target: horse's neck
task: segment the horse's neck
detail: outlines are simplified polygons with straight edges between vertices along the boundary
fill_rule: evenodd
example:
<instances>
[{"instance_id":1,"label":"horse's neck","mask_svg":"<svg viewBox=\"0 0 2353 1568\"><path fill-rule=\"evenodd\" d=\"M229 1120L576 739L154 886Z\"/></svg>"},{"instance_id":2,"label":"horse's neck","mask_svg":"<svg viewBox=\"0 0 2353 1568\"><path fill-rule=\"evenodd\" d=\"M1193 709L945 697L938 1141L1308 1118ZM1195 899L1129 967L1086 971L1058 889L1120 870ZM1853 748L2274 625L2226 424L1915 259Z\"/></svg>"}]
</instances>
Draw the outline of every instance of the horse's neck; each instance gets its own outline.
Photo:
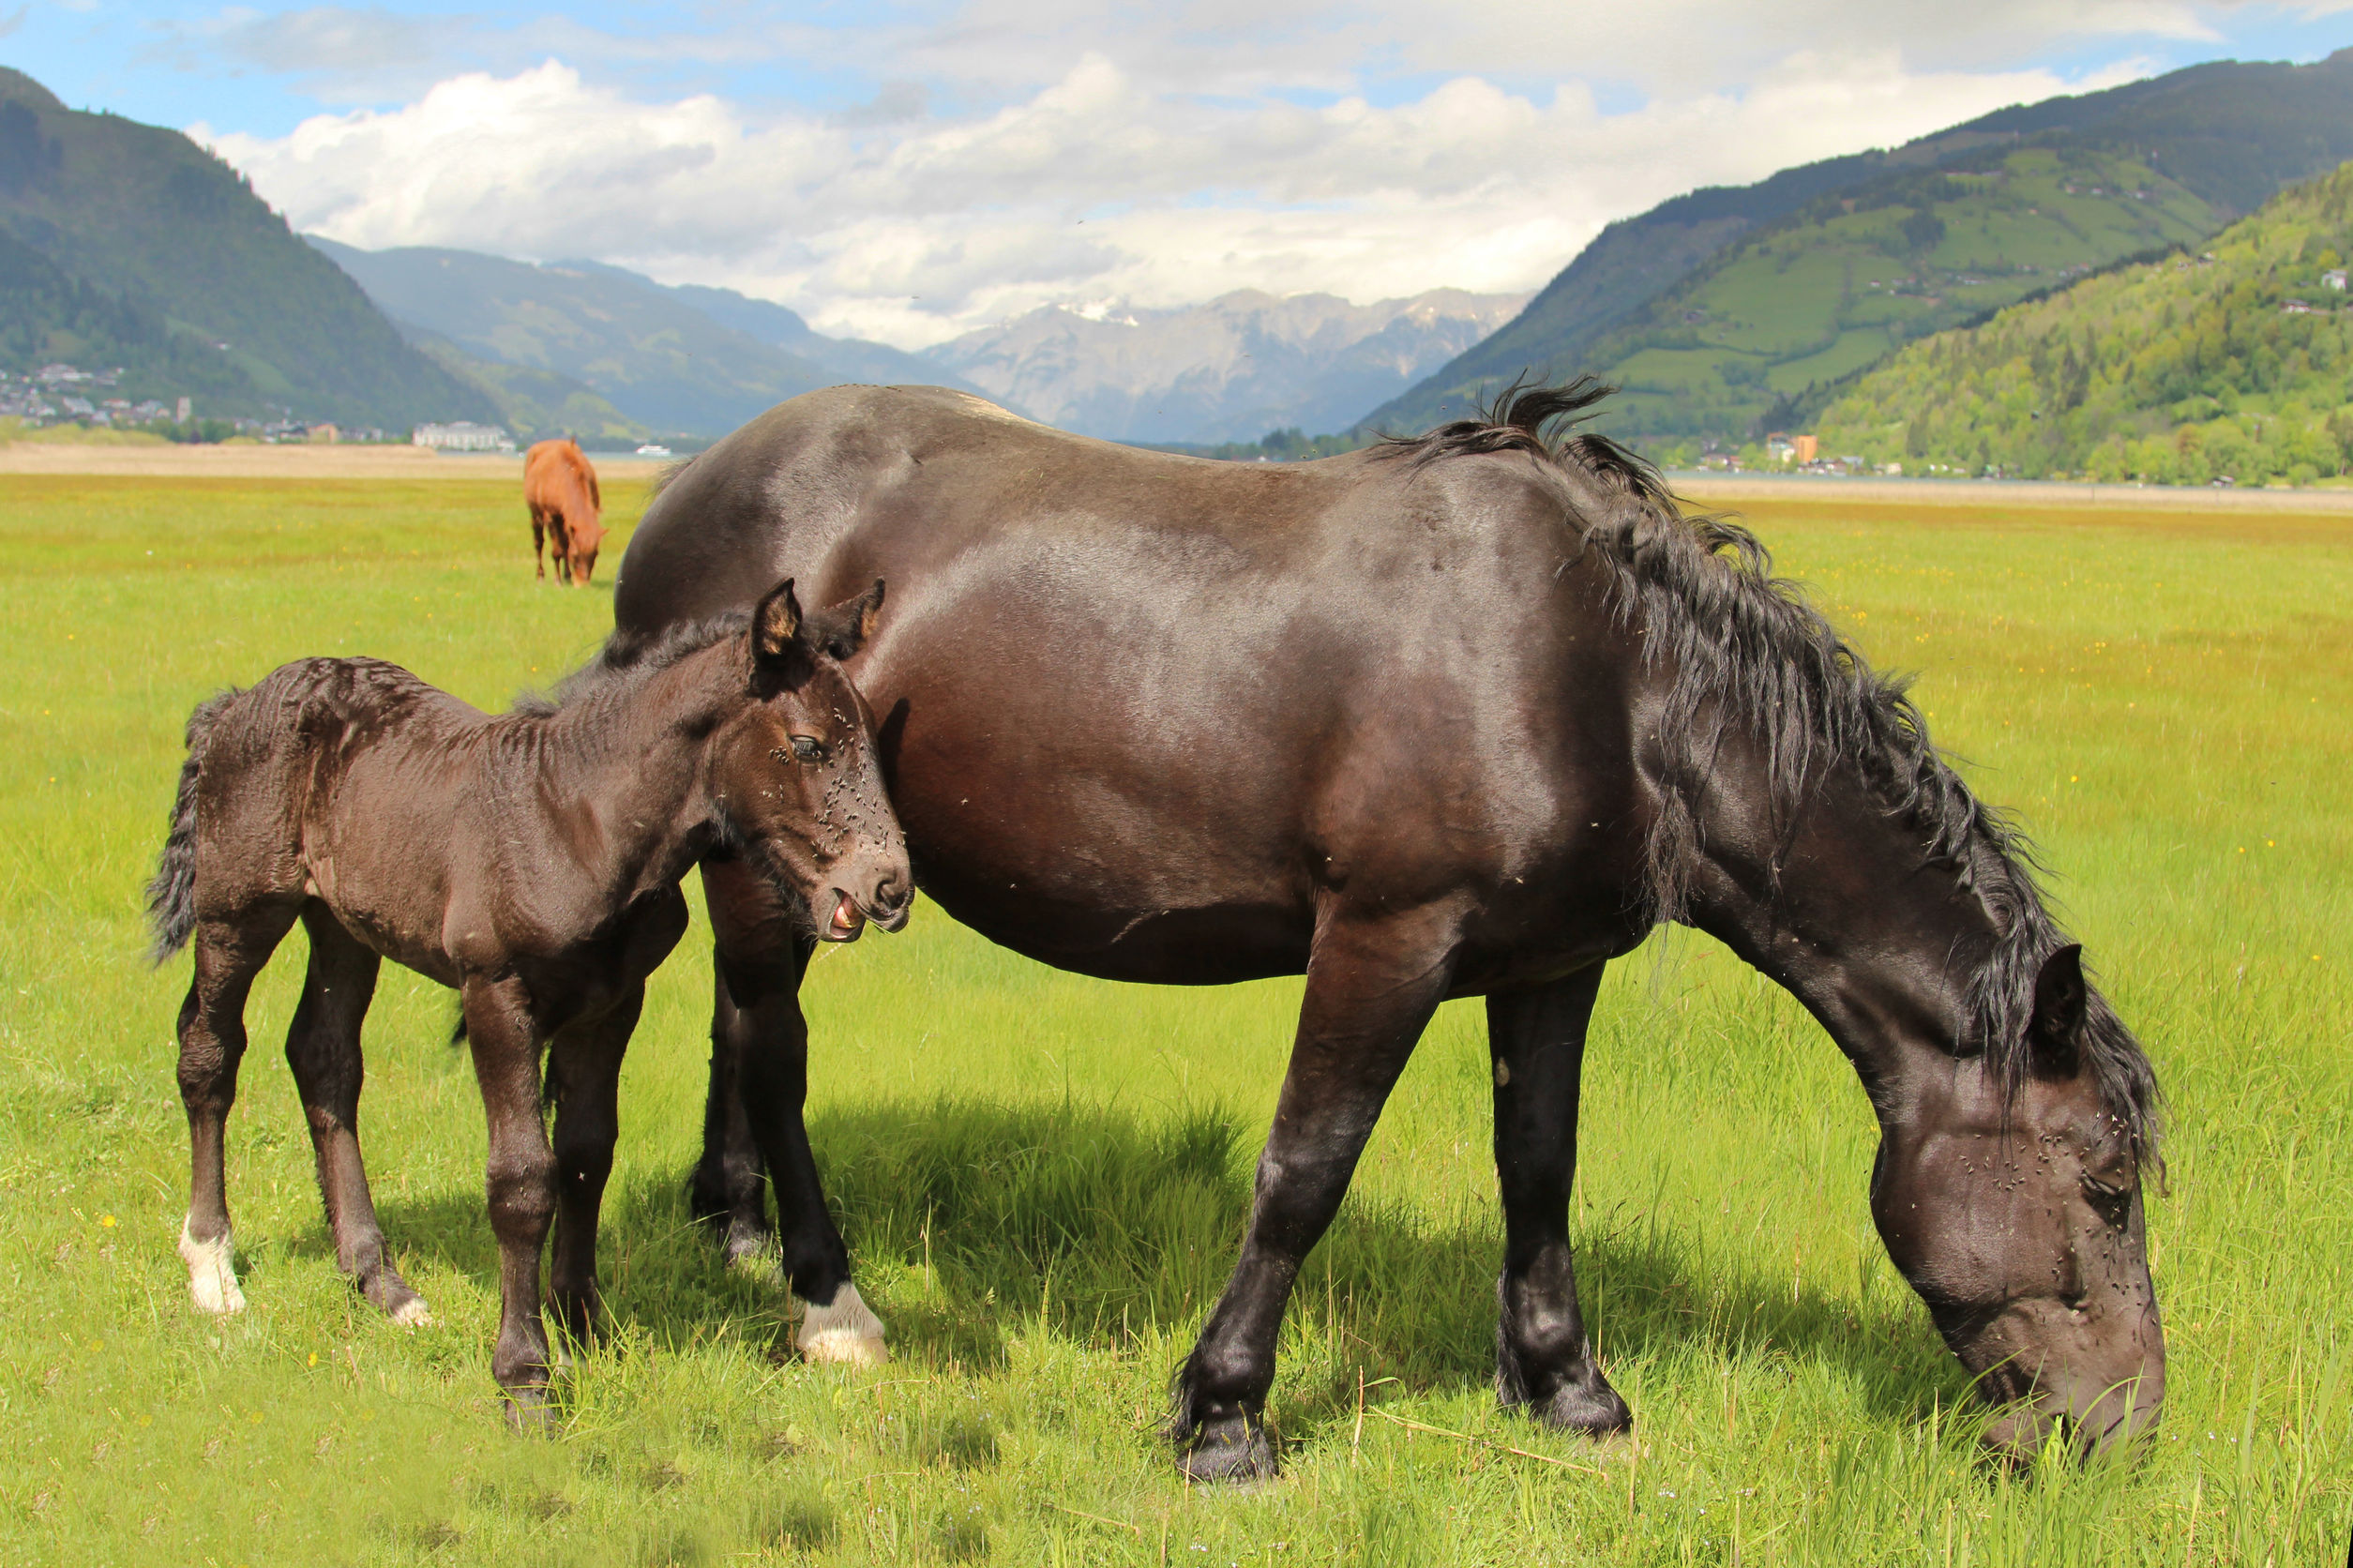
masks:
<instances>
[{"instance_id":1,"label":"horse's neck","mask_svg":"<svg viewBox=\"0 0 2353 1568\"><path fill-rule=\"evenodd\" d=\"M641 883L676 880L701 850L713 819L706 757L708 738L726 696L697 655L649 676L641 686L560 711L548 718L534 758L535 807L551 819L551 826L598 882ZM591 817L597 831L581 834L568 824Z\"/></svg>"},{"instance_id":2,"label":"horse's neck","mask_svg":"<svg viewBox=\"0 0 2353 1568\"><path fill-rule=\"evenodd\" d=\"M1901 1078L1900 1061L1912 1050L1950 1053L1968 1033L1969 978L1988 957L1996 938L1992 919L1953 867L1926 862L1923 832L1891 817L1852 773L1834 773L1816 782L1795 822L1777 822L1763 803L1764 779L1749 780L1737 766L1709 783L1712 807L1700 812L1700 840L1689 899L1690 919L1799 998L1851 1057L1884 1109L1882 1088Z\"/></svg>"}]
</instances>

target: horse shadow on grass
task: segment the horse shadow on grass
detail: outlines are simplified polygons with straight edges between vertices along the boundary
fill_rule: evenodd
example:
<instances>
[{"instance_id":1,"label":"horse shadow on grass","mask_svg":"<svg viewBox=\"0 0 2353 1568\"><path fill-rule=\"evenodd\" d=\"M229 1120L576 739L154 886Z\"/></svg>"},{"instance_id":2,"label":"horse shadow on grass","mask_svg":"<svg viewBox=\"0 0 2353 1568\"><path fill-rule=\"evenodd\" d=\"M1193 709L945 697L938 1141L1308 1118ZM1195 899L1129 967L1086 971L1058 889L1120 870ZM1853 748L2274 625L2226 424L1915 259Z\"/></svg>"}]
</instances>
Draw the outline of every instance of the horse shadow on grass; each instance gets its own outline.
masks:
<instances>
[{"instance_id":1,"label":"horse shadow on grass","mask_svg":"<svg viewBox=\"0 0 2353 1568\"><path fill-rule=\"evenodd\" d=\"M1056 1334L1110 1349L1159 1334L1187 1343L1230 1271L1248 1212L1253 1145L1239 1117L1211 1108L1149 1120L1114 1108L944 1099L833 1108L811 1119L810 1133L836 1216L901 1359L981 1371L1003 1366L1012 1335L1039 1321ZM1607 1366L1675 1357L1828 1364L1856 1384L1874 1415L1902 1422L1960 1395L1965 1383L1901 1285L1863 1300L1759 1273L1740 1258L1709 1251L1712 1235L1619 1214L1576 1236L1581 1297ZM1353 1410L1359 1376L1423 1392L1459 1393L1491 1387L1501 1219L1493 1212L1444 1224L1406 1209L1352 1198L1302 1272L1283 1355L1309 1366L1305 1385L1289 1387L1292 1410L1314 1425ZM772 1270L729 1269L687 1207L684 1171L616 1181L600 1230L600 1274L611 1327L644 1329L656 1344L687 1344L730 1335L779 1358L789 1354L792 1304ZM386 1205L384 1220L395 1249L468 1274L494 1297L497 1256L478 1194L451 1192Z\"/></svg>"}]
</instances>

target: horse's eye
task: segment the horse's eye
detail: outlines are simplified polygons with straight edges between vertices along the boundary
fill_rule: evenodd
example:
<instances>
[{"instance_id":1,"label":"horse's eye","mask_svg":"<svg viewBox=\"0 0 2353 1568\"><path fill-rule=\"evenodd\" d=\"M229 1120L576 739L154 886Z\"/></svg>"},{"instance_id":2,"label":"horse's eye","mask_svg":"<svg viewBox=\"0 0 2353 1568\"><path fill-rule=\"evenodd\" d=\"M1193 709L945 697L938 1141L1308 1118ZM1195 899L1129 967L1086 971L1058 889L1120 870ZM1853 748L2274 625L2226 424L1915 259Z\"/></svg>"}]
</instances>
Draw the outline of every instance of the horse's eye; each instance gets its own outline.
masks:
<instances>
[{"instance_id":1,"label":"horse's eye","mask_svg":"<svg viewBox=\"0 0 2353 1568\"><path fill-rule=\"evenodd\" d=\"M820 741L808 736L793 736L792 742L792 758L801 762L811 764L822 763L826 758L826 748Z\"/></svg>"}]
</instances>

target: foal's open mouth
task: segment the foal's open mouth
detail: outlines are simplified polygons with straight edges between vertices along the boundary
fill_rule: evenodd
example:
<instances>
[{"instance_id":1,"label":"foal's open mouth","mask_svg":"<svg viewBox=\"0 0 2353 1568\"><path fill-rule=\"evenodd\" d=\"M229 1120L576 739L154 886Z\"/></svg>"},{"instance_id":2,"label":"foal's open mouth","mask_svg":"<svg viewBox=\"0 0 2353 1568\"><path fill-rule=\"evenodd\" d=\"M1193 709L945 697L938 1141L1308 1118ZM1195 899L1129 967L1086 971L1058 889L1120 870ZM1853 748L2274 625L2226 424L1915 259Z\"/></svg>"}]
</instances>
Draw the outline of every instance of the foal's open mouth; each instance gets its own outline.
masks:
<instances>
[{"instance_id":1,"label":"foal's open mouth","mask_svg":"<svg viewBox=\"0 0 2353 1568\"><path fill-rule=\"evenodd\" d=\"M867 918L848 894L839 894L825 933L825 940L841 942L854 942L862 933Z\"/></svg>"}]
</instances>

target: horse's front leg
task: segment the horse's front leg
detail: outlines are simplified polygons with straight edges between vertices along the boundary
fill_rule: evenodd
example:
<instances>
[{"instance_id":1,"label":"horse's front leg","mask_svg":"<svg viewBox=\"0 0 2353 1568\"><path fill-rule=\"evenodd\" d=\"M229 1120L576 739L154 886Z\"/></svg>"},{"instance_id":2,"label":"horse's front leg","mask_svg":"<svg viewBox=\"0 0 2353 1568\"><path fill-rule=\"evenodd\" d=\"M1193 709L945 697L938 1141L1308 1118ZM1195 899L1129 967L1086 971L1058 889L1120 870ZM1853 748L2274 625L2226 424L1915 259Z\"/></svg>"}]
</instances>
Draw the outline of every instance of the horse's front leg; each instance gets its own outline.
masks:
<instances>
[{"instance_id":1,"label":"horse's front leg","mask_svg":"<svg viewBox=\"0 0 2353 1568\"><path fill-rule=\"evenodd\" d=\"M541 1042L520 982L467 979L461 1003L485 1110L488 1135L486 1186L490 1220L500 1249L501 1322L492 1363L493 1376L512 1401L511 1413L520 1425L542 1420L550 1371L549 1347L540 1312L540 1258L556 1203L556 1165L541 1118L538 1058Z\"/></svg>"},{"instance_id":2,"label":"horse's front leg","mask_svg":"<svg viewBox=\"0 0 2353 1568\"><path fill-rule=\"evenodd\" d=\"M703 1162L697 1177L698 1209L729 1214L728 1246L732 1260L746 1241L762 1242L759 1177L763 1165L775 1188L783 1274L794 1294L808 1305L795 1342L807 1360L869 1364L886 1360L883 1328L851 1281L847 1249L827 1207L805 1125L807 1031L796 996L815 942L796 929L764 881L735 862L709 862L702 872L716 942L713 1072Z\"/></svg>"},{"instance_id":3,"label":"horse's front leg","mask_svg":"<svg viewBox=\"0 0 2353 1568\"><path fill-rule=\"evenodd\" d=\"M1452 909L1429 908L1368 919L1337 912L1319 923L1293 1051L1270 1135L1259 1163L1252 1215L1235 1272L1178 1376L1172 1432L1182 1447L1181 1464L1194 1480L1243 1479L1274 1475L1277 1463L1262 1422L1283 1311L1300 1267L1336 1213L1366 1141L1390 1092L1447 986L1457 919Z\"/></svg>"},{"instance_id":4,"label":"horse's front leg","mask_svg":"<svg viewBox=\"0 0 2353 1568\"><path fill-rule=\"evenodd\" d=\"M545 521L539 508L535 505L530 508L535 554L535 568L536 580L544 581L546 574L544 554L545 539Z\"/></svg>"},{"instance_id":5,"label":"horse's front leg","mask_svg":"<svg viewBox=\"0 0 2353 1568\"><path fill-rule=\"evenodd\" d=\"M1489 996L1487 1006L1494 1083L1494 1149L1506 1228L1505 1257L1498 1287L1497 1387L1501 1404L1526 1407L1550 1425L1599 1435L1625 1431L1633 1422L1627 1405L1598 1371L1579 1308L1567 1221L1575 1168L1581 1064L1587 1028L1605 966L1598 963L1545 988Z\"/></svg>"},{"instance_id":6,"label":"horse's front leg","mask_svg":"<svg viewBox=\"0 0 2353 1568\"><path fill-rule=\"evenodd\" d=\"M642 1006L642 984L632 986L606 1014L561 1032L551 1048L549 1080L555 1105L553 1150L558 1197L549 1290L560 1322L575 1340L585 1345L597 1330L601 1314L596 1261L601 1199L612 1168L617 1134L617 1086L624 1056Z\"/></svg>"}]
</instances>

